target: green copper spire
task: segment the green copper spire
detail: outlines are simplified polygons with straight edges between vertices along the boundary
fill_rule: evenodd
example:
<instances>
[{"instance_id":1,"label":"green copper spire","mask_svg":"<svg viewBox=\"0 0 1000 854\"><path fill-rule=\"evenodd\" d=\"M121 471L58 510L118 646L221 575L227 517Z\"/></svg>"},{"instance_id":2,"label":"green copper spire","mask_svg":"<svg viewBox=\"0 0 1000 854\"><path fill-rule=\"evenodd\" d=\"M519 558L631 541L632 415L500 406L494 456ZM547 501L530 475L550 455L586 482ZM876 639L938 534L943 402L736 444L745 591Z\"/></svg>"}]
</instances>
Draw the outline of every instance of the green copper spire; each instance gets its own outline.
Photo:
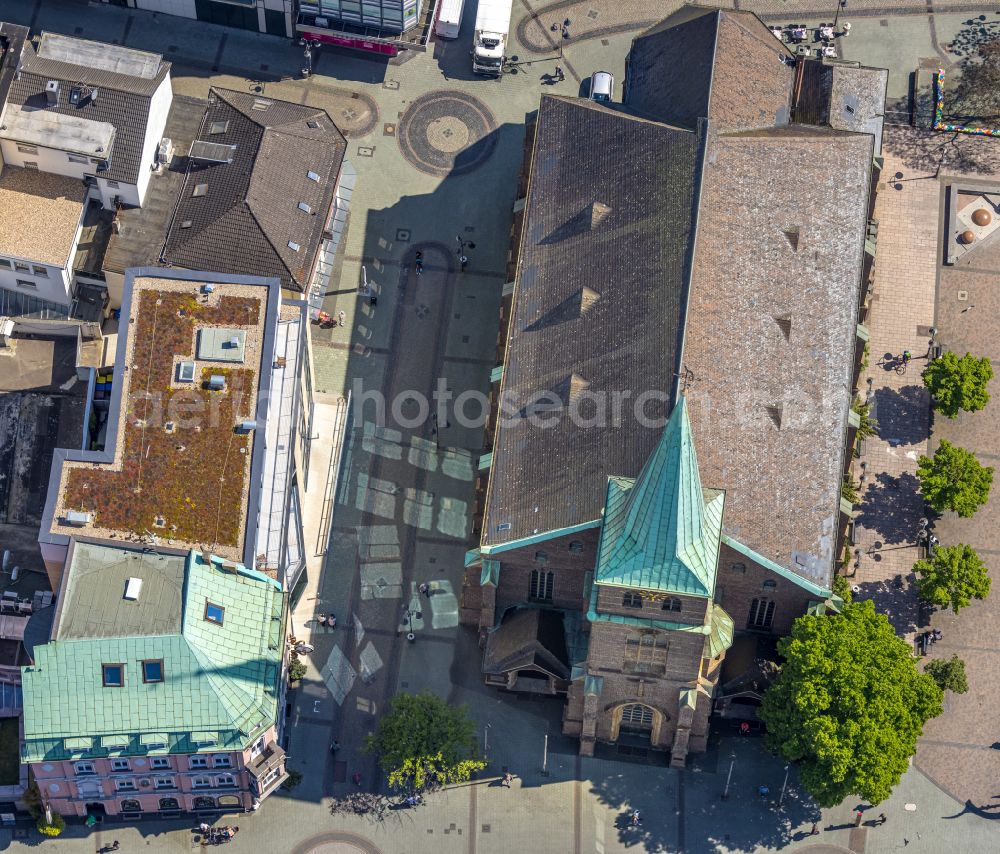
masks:
<instances>
[{"instance_id":1,"label":"green copper spire","mask_svg":"<svg viewBox=\"0 0 1000 854\"><path fill-rule=\"evenodd\" d=\"M612 477L609 482L596 575L598 583L711 597L714 587L722 521L723 492L702 489L685 396L676 404L659 442L637 479Z\"/></svg>"}]
</instances>

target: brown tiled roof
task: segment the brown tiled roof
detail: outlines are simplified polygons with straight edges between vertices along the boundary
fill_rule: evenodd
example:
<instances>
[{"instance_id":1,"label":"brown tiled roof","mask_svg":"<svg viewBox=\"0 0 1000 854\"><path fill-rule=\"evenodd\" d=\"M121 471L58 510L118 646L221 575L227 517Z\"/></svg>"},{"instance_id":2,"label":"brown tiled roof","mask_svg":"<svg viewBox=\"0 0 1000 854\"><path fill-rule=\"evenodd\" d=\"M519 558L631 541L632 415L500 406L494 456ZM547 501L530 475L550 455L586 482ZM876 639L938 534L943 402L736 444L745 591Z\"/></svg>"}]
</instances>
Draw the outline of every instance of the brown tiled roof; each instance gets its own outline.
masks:
<instances>
[{"instance_id":1,"label":"brown tiled roof","mask_svg":"<svg viewBox=\"0 0 1000 854\"><path fill-rule=\"evenodd\" d=\"M141 170L150 166L141 162L151 97L169 73L170 63L162 62L154 78L142 78L41 58L29 47L23 51L21 74L12 83L8 98L9 103L112 124L116 131L109 169L100 175L110 180L136 184ZM69 98L72 87L81 83L99 89L97 100L87 99L78 106L70 105ZM57 106L48 106L45 92L46 82L57 79L60 83Z\"/></svg>"},{"instance_id":2,"label":"brown tiled roof","mask_svg":"<svg viewBox=\"0 0 1000 854\"><path fill-rule=\"evenodd\" d=\"M778 85L761 100L749 91L750 109L713 101L727 120L691 123L697 134L629 116L631 106L599 108L582 101L542 97L502 388L528 399L546 389L564 404L574 376L591 391L674 391L678 374L684 377L703 484L727 491L724 532L766 558L825 587L830 581L836 540L873 144L873 136L807 125L791 125L774 109L770 127L755 127L785 95ZM627 405L619 425L576 428L562 412L548 429L529 429L523 421L500 427L495 440L482 537L486 547L596 520L609 475L636 476L662 429L641 425ZM782 68L765 41L760 54L744 50L748 67L763 62ZM594 201L612 208L594 228ZM681 25L695 24L706 17L685 9Z\"/></svg>"},{"instance_id":3,"label":"brown tiled roof","mask_svg":"<svg viewBox=\"0 0 1000 854\"><path fill-rule=\"evenodd\" d=\"M710 138L702 186L696 252L688 302L683 367L690 373L688 404L703 483L727 490L724 532L763 556L825 586L833 564L851 387L859 281L864 245L873 137L798 126Z\"/></svg>"},{"instance_id":4,"label":"brown tiled roof","mask_svg":"<svg viewBox=\"0 0 1000 854\"><path fill-rule=\"evenodd\" d=\"M699 118L708 117L720 129L768 127L788 123L793 80L790 52L754 14L692 5L688 4L634 40L628 59L625 85L626 101L632 109L661 121L691 128Z\"/></svg>"},{"instance_id":5,"label":"brown tiled roof","mask_svg":"<svg viewBox=\"0 0 1000 854\"><path fill-rule=\"evenodd\" d=\"M796 121L829 126L837 129L871 133L880 141L884 117L884 104L888 73L887 69L824 63L817 60L808 60L803 63L794 112Z\"/></svg>"},{"instance_id":6,"label":"brown tiled roof","mask_svg":"<svg viewBox=\"0 0 1000 854\"><path fill-rule=\"evenodd\" d=\"M622 390L668 390L673 386L680 332L700 140L697 134L629 116L581 99L543 95L538 115L533 172L529 189L510 344L505 360L503 394L519 410L547 390L565 404L580 391L607 396ZM492 475L484 525L484 543L492 544L599 518L608 473L636 474L659 439L660 426L641 427L629 401L621 409L626 423L581 428L565 416L549 427L533 425L526 417L501 426L494 443ZM646 411L653 418L663 414L663 402L650 401Z\"/></svg>"},{"instance_id":7,"label":"brown tiled roof","mask_svg":"<svg viewBox=\"0 0 1000 854\"><path fill-rule=\"evenodd\" d=\"M346 149L346 141L324 110L226 90L213 89L198 139L234 147L232 162L191 161L166 240L165 261L176 266L236 273L245 272L279 277L286 288L304 291L335 194L336 182ZM200 183L208 185L205 195L192 195ZM223 133L209 133L215 124L226 125ZM319 175L320 181L309 179L309 171ZM300 202L309 206L310 213L299 209ZM254 110L254 102L267 106L262 110ZM297 252L289 243L299 244Z\"/></svg>"}]
</instances>

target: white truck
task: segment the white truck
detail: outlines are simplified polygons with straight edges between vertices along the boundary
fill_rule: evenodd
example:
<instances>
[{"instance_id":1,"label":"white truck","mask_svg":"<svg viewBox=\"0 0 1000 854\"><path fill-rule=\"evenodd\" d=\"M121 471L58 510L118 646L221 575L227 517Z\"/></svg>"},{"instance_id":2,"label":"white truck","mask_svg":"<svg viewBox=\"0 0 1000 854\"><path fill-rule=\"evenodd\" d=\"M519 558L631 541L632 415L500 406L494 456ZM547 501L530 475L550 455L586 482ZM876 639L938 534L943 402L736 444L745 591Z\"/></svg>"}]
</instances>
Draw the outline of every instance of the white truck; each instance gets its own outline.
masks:
<instances>
[{"instance_id":1,"label":"white truck","mask_svg":"<svg viewBox=\"0 0 1000 854\"><path fill-rule=\"evenodd\" d=\"M513 0L479 0L472 53L472 63L474 73L486 76L500 77L502 71L502 66L506 48L506 41L509 31Z\"/></svg>"},{"instance_id":2,"label":"white truck","mask_svg":"<svg viewBox=\"0 0 1000 854\"><path fill-rule=\"evenodd\" d=\"M458 37L460 29L464 4L465 0L440 0L437 19L435 23L434 31L439 38L446 39L454 39Z\"/></svg>"}]
</instances>

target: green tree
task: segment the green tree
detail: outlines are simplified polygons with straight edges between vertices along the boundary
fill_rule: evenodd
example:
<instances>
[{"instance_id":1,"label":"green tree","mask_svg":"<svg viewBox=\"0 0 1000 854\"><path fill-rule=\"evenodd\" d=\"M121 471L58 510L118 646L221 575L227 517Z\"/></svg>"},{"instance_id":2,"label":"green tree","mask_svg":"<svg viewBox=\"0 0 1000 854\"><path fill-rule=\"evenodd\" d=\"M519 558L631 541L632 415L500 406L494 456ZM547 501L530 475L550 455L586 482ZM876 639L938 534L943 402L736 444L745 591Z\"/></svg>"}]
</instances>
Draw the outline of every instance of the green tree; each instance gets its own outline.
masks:
<instances>
[{"instance_id":1,"label":"green tree","mask_svg":"<svg viewBox=\"0 0 1000 854\"><path fill-rule=\"evenodd\" d=\"M933 679L942 691L949 690L957 694L967 693L968 687L964 661L954 654L951 659L939 659L931 660L925 667L925 671Z\"/></svg>"},{"instance_id":2,"label":"green tree","mask_svg":"<svg viewBox=\"0 0 1000 854\"><path fill-rule=\"evenodd\" d=\"M988 499L995 469L982 466L971 452L954 445L943 439L932 457L921 455L918 461L917 473L925 500L937 511L952 510L962 517L971 517Z\"/></svg>"},{"instance_id":3,"label":"green tree","mask_svg":"<svg viewBox=\"0 0 1000 854\"><path fill-rule=\"evenodd\" d=\"M296 682L300 680L306 675L307 667L305 663L296 657L289 665L288 676L290 682Z\"/></svg>"},{"instance_id":4,"label":"green tree","mask_svg":"<svg viewBox=\"0 0 1000 854\"><path fill-rule=\"evenodd\" d=\"M832 587L833 594L838 595L843 600L845 604L850 604L852 600L852 594L851 585L848 579L844 576L838 574L834 576Z\"/></svg>"},{"instance_id":5,"label":"green tree","mask_svg":"<svg viewBox=\"0 0 1000 854\"><path fill-rule=\"evenodd\" d=\"M968 353L960 359L954 352L945 352L927 365L922 374L923 380L933 399L934 409L949 418L954 418L960 410L974 412L984 408L990 397L987 387L993 376L993 371L988 357L977 358Z\"/></svg>"},{"instance_id":6,"label":"green tree","mask_svg":"<svg viewBox=\"0 0 1000 854\"><path fill-rule=\"evenodd\" d=\"M973 548L962 544L948 547L940 547L934 550L932 557L918 561L913 568L917 578L917 586L921 599L941 607L951 607L956 614L970 603L971 599L985 599L990 590L991 580L987 573L987 569Z\"/></svg>"},{"instance_id":7,"label":"green tree","mask_svg":"<svg viewBox=\"0 0 1000 854\"><path fill-rule=\"evenodd\" d=\"M871 416L871 404L856 398L852 405L853 411L858 415L859 421L859 425L856 432L857 439L862 440L869 438L877 434L878 424L876 420Z\"/></svg>"},{"instance_id":8,"label":"green tree","mask_svg":"<svg viewBox=\"0 0 1000 854\"><path fill-rule=\"evenodd\" d=\"M466 707L452 707L435 695L426 692L419 694L400 694L393 698L388 713L382 717L375 732L365 737L365 752L378 754L380 765L393 788L420 791L433 785L468 781L475 772L485 767L485 763L477 758L474 725Z\"/></svg>"},{"instance_id":9,"label":"green tree","mask_svg":"<svg viewBox=\"0 0 1000 854\"><path fill-rule=\"evenodd\" d=\"M943 694L931 677L918 671L910 645L898 637L884 614L877 614L870 600L846 605L841 614L799 617L788 636L779 641L778 649L784 659L778 677L764 695L759 714L767 727L767 746L785 760L798 763L802 784L821 807L833 807L852 794L876 804L887 798L907 768L926 720L941 714Z\"/></svg>"},{"instance_id":10,"label":"green tree","mask_svg":"<svg viewBox=\"0 0 1000 854\"><path fill-rule=\"evenodd\" d=\"M47 823L44 815L39 817L36 822L36 827L41 834L51 837L59 837L65 828L65 819L58 813L53 812L51 815L52 819L51 823Z\"/></svg>"}]
</instances>

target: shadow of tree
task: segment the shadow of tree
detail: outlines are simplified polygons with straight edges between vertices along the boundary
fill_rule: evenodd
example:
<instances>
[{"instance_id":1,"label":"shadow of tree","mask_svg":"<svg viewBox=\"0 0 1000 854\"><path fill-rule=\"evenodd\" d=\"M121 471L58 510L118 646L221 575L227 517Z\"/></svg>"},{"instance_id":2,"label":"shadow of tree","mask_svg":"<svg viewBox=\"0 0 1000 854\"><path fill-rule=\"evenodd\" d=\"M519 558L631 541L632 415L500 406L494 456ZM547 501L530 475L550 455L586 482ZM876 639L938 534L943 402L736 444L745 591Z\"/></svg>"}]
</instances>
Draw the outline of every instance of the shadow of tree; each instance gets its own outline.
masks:
<instances>
[{"instance_id":1,"label":"shadow of tree","mask_svg":"<svg viewBox=\"0 0 1000 854\"><path fill-rule=\"evenodd\" d=\"M930 432L929 407L929 397L924 385L906 385L898 389L886 388L876 389L874 397L875 405L871 414L878 425L878 436L892 445L911 445L928 440Z\"/></svg>"},{"instance_id":2,"label":"shadow of tree","mask_svg":"<svg viewBox=\"0 0 1000 854\"><path fill-rule=\"evenodd\" d=\"M861 589L853 594L855 601L872 600L877 612L885 614L896 632L900 635L917 630L919 607L917 591L914 584L915 576L911 572L904 576L900 575L888 580L858 584Z\"/></svg>"},{"instance_id":3,"label":"shadow of tree","mask_svg":"<svg viewBox=\"0 0 1000 854\"><path fill-rule=\"evenodd\" d=\"M919 489L919 482L914 474L908 473L895 477L885 472L879 472L873 481L868 484L861 497L860 511L856 519L856 524L868 530L876 532L884 543L893 544L914 543L920 530L920 519L924 511L924 504Z\"/></svg>"},{"instance_id":4,"label":"shadow of tree","mask_svg":"<svg viewBox=\"0 0 1000 854\"><path fill-rule=\"evenodd\" d=\"M971 174L991 175L1000 170L1000 148L994 139L907 126L886 124L884 131L884 148L886 152L901 159L905 167L925 173L922 177L936 176L941 169ZM889 184L901 190L903 183L893 182L890 177Z\"/></svg>"},{"instance_id":5,"label":"shadow of tree","mask_svg":"<svg viewBox=\"0 0 1000 854\"><path fill-rule=\"evenodd\" d=\"M948 51L959 59L968 59L977 55L981 47L1000 38L1000 21L989 21L984 13L975 18L968 19L949 44L945 45Z\"/></svg>"}]
</instances>

